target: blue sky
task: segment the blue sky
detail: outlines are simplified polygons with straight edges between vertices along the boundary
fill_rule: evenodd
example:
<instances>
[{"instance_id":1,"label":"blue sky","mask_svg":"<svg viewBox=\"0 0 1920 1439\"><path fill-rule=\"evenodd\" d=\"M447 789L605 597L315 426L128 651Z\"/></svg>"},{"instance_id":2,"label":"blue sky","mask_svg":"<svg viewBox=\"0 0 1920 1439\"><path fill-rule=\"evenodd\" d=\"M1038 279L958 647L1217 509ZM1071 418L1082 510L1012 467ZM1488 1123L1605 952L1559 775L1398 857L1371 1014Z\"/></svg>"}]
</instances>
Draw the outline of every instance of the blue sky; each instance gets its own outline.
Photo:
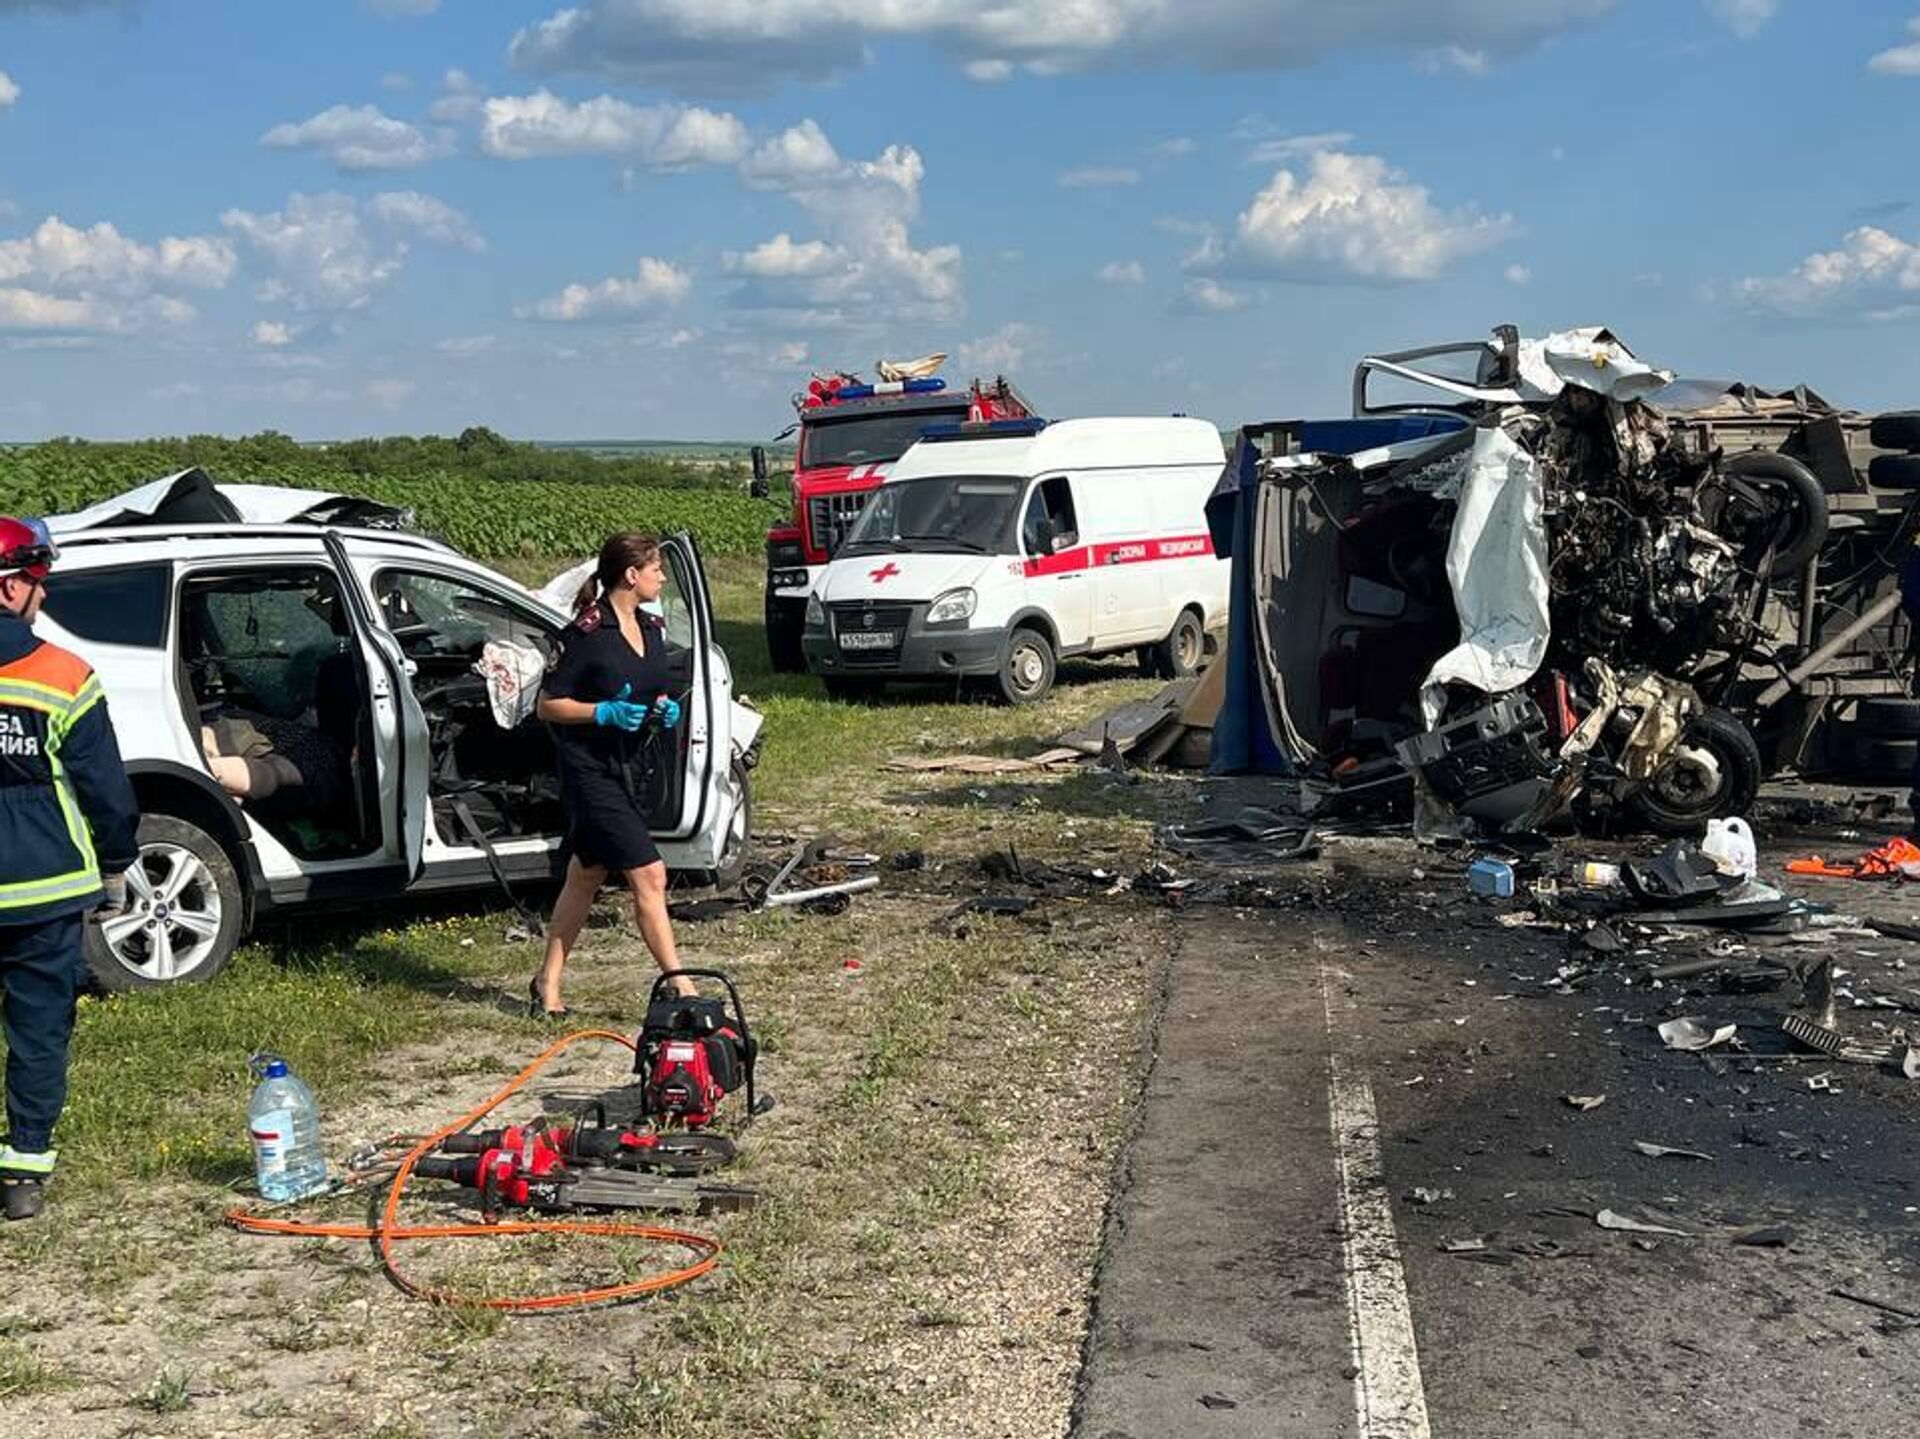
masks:
<instances>
[{"instance_id":1,"label":"blue sky","mask_svg":"<svg viewBox=\"0 0 1920 1439\"><path fill-rule=\"evenodd\" d=\"M1050 415L1182 411L1223 422L1343 411L1353 360L1366 351L1472 337L1508 320L1528 331L1605 323L1649 360L1692 373L1803 383L1863 408L1920 404L1912 359L1920 323L1920 0L1054 0L579 0L570 8L511 0L0 0L0 438L281 429L306 438L489 426L522 437L746 438L772 434L808 373L947 349L959 371L1007 371Z\"/></svg>"}]
</instances>

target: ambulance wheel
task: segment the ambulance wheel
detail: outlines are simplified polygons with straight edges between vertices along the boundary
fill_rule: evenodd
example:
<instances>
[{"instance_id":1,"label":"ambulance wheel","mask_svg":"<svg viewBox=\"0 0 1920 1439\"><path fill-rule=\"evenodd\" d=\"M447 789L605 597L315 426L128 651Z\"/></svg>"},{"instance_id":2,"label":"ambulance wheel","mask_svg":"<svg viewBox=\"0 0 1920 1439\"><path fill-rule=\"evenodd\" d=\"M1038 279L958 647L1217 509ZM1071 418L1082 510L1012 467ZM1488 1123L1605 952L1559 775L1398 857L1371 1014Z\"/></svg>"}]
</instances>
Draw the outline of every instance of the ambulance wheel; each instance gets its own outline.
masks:
<instances>
[{"instance_id":1,"label":"ambulance wheel","mask_svg":"<svg viewBox=\"0 0 1920 1439\"><path fill-rule=\"evenodd\" d=\"M240 879L227 853L213 837L192 823L166 815L148 814L141 819L138 832L139 860L128 872L129 909L103 921L91 918L85 927L84 948L89 971L100 989L118 992L211 980L228 964L240 941L246 905Z\"/></svg>"},{"instance_id":2,"label":"ambulance wheel","mask_svg":"<svg viewBox=\"0 0 1920 1439\"><path fill-rule=\"evenodd\" d=\"M1166 679L1178 679L1197 673L1205 654L1205 633L1200 617L1191 609L1182 611L1166 639L1151 647L1153 658L1153 667L1150 673Z\"/></svg>"},{"instance_id":3,"label":"ambulance wheel","mask_svg":"<svg viewBox=\"0 0 1920 1439\"><path fill-rule=\"evenodd\" d=\"M998 694L1005 703L1016 706L1036 703L1050 692L1056 676L1057 663L1053 645L1044 633L1032 627L1023 626L1013 631L997 677Z\"/></svg>"}]
</instances>

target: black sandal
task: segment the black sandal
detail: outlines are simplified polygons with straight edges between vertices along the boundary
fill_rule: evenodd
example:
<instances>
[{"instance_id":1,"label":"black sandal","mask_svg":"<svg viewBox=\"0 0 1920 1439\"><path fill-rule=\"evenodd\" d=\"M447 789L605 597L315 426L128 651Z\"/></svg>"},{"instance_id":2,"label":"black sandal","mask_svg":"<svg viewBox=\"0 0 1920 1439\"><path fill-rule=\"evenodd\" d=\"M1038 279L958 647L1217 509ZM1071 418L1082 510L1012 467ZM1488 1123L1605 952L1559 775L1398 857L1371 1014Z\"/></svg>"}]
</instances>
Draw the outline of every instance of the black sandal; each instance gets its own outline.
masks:
<instances>
[{"instance_id":1,"label":"black sandal","mask_svg":"<svg viewBox=\"0 0 1920 1439\"><path fill-rule=\"evenodd\" d=\"M4 1195L4 1212L6 1220L13 1221L30 1219L40 1214L44 1206L45 1177L17 1172L0 1175L0 1195Z\"/></svg>"}]
</instances>

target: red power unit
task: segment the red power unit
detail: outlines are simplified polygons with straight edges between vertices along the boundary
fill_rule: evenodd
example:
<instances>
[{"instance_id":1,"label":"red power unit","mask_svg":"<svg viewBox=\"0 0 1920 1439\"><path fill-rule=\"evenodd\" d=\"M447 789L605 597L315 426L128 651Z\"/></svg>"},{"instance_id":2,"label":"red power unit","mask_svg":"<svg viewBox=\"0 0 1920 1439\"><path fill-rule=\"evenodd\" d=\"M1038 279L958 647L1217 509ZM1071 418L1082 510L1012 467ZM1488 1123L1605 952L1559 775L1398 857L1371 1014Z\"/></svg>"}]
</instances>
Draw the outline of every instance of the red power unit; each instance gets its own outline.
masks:
<instances>
[{"instance_id":1,"label":"red power unit","mask_svg":"<svg viewBox=\"0 0 1920 1439\"><path fill-rule=\"evenodd\" d=\"M713 980L725 987L727 998L675 995L666 991L675 976L662 975L655 981L637 1046L635 1070L642 1078L645 1113L657 1124L698 1128L711 1123L723 1098L744 1088L749 1115L761 1114L771 1103L762 1104L754 1092L756 1049L735 985L721 972L709 970L682 970L681 977Z\"/></svg>"}]
</instances>

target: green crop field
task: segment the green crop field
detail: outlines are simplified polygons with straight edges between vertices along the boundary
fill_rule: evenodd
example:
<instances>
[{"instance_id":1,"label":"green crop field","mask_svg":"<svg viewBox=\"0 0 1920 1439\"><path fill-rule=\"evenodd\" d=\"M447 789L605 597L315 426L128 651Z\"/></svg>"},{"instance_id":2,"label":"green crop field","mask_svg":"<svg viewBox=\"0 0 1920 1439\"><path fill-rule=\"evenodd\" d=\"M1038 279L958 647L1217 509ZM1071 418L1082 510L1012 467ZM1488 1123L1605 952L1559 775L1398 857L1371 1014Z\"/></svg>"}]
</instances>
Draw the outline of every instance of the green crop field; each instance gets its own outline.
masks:
<instances>
[{"instance_id":1,"label":"green crop field","mask_svg":"<svg viewBox=\"0 0 1920 1439\"><path fill-rule=\"evenodd\" d=\"M308 446L273 432L236 439L202 436L119 443L62 440L0 452L0 508L37 515L75 510L182 468L199 465L220 482L273 484L347 492L410 508L420 528L478 557L571 557L590 547L597 537L616 530L689 531L712 554L757 553L768 525L784 508L785 500L757 501L747 494L745 452L727 460L637 448L604 454L596 449L512 443L485 429L470 429L457 438L393 437Z\"/></svg>"}]
</instances>

